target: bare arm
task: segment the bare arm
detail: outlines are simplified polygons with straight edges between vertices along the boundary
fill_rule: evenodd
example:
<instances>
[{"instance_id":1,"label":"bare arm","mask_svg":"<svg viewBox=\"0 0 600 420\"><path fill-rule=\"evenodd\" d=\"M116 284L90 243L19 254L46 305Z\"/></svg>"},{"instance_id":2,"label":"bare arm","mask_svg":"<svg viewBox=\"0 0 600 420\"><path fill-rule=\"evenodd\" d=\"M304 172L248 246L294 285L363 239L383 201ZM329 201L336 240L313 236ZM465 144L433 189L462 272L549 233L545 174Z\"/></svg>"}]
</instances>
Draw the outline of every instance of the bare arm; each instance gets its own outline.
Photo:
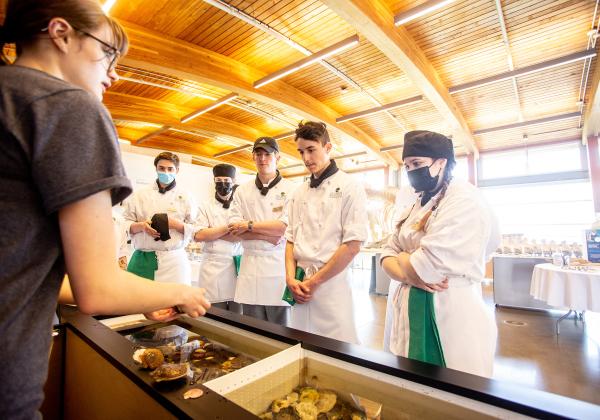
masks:
<instances>
[{"instance_id":1,"label":"bare arm","mask_svg":"<svg viewBox=\"0 0 600 420\"><path fill-rule=\"evenodd\" d=\"M342 272L351 262L360 250L361 241L349 241L342 244L326 264L314 275L309 279L301 283L299 286L306 294L312 295L313 291L321 284L329 280L333 277Z\"/></svg>"},{"instance_id":2,"label":"bare arm","mask_svg":"<svg viewBox=\"0 0 600 420\"><path fill-rule=\"evenodd\" d=\"M301 282L295 279L297 263L294 257L294 245L291 241L286 243L285 258L286 283L293 295L295 300L299 303L304 303L309 301L311 296L302 290L299 285Z\"/></svg>"},{"instance_id":3,"label":"bare arm","mask_svg":"<svg viewBox=\"0 0 600 420\"><path fill-rule=\"evenodd\" d=\"M269 221L253 222L252 233L262 234L268 236L276 236L280 237L284 235L287 225L281 221L277 220L271 220ZM229 232L233 235L237 236L242 234L248 232L248 221L241 221L239 222L231 223L229 226Z\"/></svg>"},{"instance_id":4,"label":"bare arm","mask_svg":"<svg viewBox=\"0 0 600 420\"><path fill-rule=\"evenodd\" d=\"M112 226L110 195L108 191L103 191L66 206L59 211L59 221L66 265L74 298L83 312L111 314L144 313L178 305L184 312L193 317L202 316L210 305L204 297L203 290L173 283L159 283L146 280L120 269L117 264L114 229L108 227Z\"/></svg>"},{"instance_id":5,"label":"bare arm","mask_svg":"<svg viewBox=\"0 0 600 420\"><path fill-rule=\"evenodd\" d=\"M196 232L194 236L194 240L198 242L213 241L219 239L227 240L223 237L228 236L228 229L227 224L223 226L216 227L210 228L205 228L200 230Z\"/></svg>"},{"instance_id":6,"label":"bare arm","mask_svg":"<svg viewBox=\"0 0 600 420\"><path fill-rule=\"evenodd\" d=\"M436 284L428 283L424 282L415 271L410 261L410 254L406 252L401 252L395 257L387 256L381 262L382 268L392 279L406 283L432 293L438 291L442 291L448 288L448 281L446 280Z\"/></svg>"}]
</instances>

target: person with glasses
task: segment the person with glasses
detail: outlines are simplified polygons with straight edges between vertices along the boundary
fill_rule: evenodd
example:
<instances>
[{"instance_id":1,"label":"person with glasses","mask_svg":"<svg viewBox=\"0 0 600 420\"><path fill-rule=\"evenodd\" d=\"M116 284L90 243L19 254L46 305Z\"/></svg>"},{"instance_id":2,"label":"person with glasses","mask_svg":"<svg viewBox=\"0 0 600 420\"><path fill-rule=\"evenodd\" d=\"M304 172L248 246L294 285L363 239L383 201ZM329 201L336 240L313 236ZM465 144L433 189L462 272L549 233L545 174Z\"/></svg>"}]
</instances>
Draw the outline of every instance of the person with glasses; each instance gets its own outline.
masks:
<instances>
[{"instance_id":1,"label":"person with glasses","mask_svg":"<svg viewBox=\"0 0 600 420\"><path fill-rule=\"evenodd\" d=\"M161 313L165 320L176 316L174 305L192 317L203 315L209 306L202 290L179 284L151 282L119 269L116 256L116 243L110 208L129 195L133 189L122 164L116 131L109 114L101 102L103 94L118 78L115 69L117 58L127 50L127 37L120 25L105 15L96 0L9 0L2 3L5 19L0 28L0 138L2 142L0 157L0 220L4 230L0 238L0 330L2 337L0 348L0 419L40 418L38 410L44 398L43 387L47 373L53 315L64 274L68 273L74 297L81 311L96 314L148 313L163 308L172 308ZM5 55L7 44L15 44L16 61Z\"/></svg>"},{"instance_id":2,"label":"person with glasses","mask_svg":"<svg viewBox=\"0 0 600 420\"><path fill-rule=\"evenodd\" d=\"M282 177L277 169L277 164L280 158L278 142L270 137L261 137L255 141L252 151L252 156L257 168L257 175L254 179L242 185L236 190L229 219L229 234L242 239L243 252L235 292L234 302L242 304L242 314L286 326L289 319L289 304L282 300L285 287L285 243L283 236L288 223L287 216L287 202L293 191L293 183Z\"/></svg>"}]
</instances>

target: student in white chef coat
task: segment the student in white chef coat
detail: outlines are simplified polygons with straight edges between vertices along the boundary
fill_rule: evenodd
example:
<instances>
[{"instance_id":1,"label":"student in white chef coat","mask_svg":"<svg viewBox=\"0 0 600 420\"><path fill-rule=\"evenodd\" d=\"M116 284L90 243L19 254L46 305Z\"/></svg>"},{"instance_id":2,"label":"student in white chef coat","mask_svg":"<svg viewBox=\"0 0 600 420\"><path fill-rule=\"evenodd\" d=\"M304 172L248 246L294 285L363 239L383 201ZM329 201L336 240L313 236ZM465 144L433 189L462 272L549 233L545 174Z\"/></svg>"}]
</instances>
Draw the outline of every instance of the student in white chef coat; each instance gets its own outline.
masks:
<instances>
[{"instance_id":1,"label":"student in white chef coat","mask_svg":"<svg viewBox=\"0 0 600 420\"><path fill-rule=\"evenodd\" d=\"M197 216L197 208L190 194L176 185L176 176L179 170L179 157L171 152L161 152L154 160L157 176L156 182L149 186L139 189L124 203L125 207L124 213L125 227L131 238L134 250L128 265L128 270L142 277L161 282L172 282L191 285L191 267L185 249L194 234L194 222Z\"/></svg>"},{"instance_id":2,"label":"student in white chef coat","mask_svg":"<svg viewBox=\"0 0 600 420\"><path fill-rule=\"evenodd\" d=\"M296 143L305 165L311 174L310 180L299 187L289 204L289 223L286 233L286 283L296 302L291 309L291 327L351 343L358 343L350 282L350 264L360 249L361 243L367 239L367 229L366 194L362 185L347 174L338 169L336 163L329 156L332 147L325 124L317 122L305 122L296 131ZM296 280L304 271L303 281Z\"/></svg>"},{"instance_id":3,"label":"student in white chef coat","mask_svg":"<svg viewBox=\"0 0 600 420\"><path fill-rule=\"evenodd\" d=\"M403 161L410 183L420 195L414 204L405 211L382 256L381 262L384 270L392 279L401 283L394 296L394 314L391 327L390 350L394 354L474 374L491 377L497 332L494 316L485 306L482 296L481 282L484 277L486 261L500 241L497 222L490 208L476 188L467 182L452 179L452 172L455 162L451 140L440 134L427 131L411 131L404 136Z\"/></svg>"},{"instance_id":4,"label":"student in white chef coat","mask_svg":"<svg viewBox=\"0 0 600 420\"><path fill-rule=\"evenodd\" d=\"M287 326L289 315L289 305L281 299L285 288L285 241L283 237L288 223L287 216L287 202L293 191L293 184L288 180L282 178L277 168L279 158L279 147L275 139L268 137L261 137L255 141L252 154L258 172L255 179L239 187L234 196L232 213L230 218L229 233L242 239L243 253L235 293L235 302L241 303L243 314Z\"/></svg>"},{"instance_id":5,"label":"student in white chef coat","mask_svg":"<svg viewBox=\"0 0 600 420\"><path fill-rule=\"evenodd\" d=\"M199 275L199 286L206 289L206 296L213 306L241 313L241 306L233 301L237 276L235 260L241 258L242 250L240 239L229 234L228 222L231 211L231 206L237 185L235 186L236 168L228 164L219 164L213 167L213 171L215 186L215 197L201 204L199 208L194 241L203 242L202 257Z\"/></svg>"}]
</instances>

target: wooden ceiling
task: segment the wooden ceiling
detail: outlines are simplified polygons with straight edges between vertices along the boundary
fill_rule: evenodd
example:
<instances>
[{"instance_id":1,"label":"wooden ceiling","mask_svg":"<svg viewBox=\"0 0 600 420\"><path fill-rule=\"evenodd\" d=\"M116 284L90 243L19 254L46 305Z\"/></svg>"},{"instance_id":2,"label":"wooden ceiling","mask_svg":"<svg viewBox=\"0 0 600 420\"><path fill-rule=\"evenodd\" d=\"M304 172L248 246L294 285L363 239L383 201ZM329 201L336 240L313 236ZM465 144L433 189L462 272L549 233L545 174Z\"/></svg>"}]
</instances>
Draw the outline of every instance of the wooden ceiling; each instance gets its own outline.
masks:
<instances>
[{"instance_id":1,"label":"wooden ceiling","mask_svg":"<svg viewBox=\"0 0 600 420\"><path fill-rule=\"evenodd\" d=\"M587 50L596 52L595 30L600 14L595 0L458 0L403 25L394 26L394 16L420 6L426 0L118 0L109 13L124 25L132 41L129 54L121 60L117 71L122 77L105 96L105 103L112 114L120 136L139 146L184 152L203 158L195 163L207 165L221 160L248 169L254 169L247 145L261 135L282 136L281 141L283 174L293 175L304 171L290 134L300 120L322 120L329 126L336 155L352 155L340 161L344 168L354 170L385 165L397 168L402 149L381 152L381 147L401 145L405 131L417 129L435 130L452 136L458 155L564 140L584 140L594 127L600 127L600 110L593 112L599 77L595 58L586 58L456 92L452 88L526 68ZM359 44L257 89L252 82L358 33ZM340 123L335 118L422 95L418 102ZM233 92L240 96L184 124L179 120L184 116Z\"/></svg>"}]
</instances>

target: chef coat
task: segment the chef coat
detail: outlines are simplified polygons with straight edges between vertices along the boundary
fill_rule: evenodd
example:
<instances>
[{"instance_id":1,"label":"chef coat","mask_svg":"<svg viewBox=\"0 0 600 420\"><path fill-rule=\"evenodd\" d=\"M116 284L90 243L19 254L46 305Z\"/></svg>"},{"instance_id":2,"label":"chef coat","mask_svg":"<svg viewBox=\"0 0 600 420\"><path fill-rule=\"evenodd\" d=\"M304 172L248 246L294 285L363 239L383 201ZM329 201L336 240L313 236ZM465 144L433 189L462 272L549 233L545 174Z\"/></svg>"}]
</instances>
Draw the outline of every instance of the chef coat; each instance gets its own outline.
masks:
<instances>
[{"instance_id":1,"label":"chef coat","mask_svg":"<svg viewBox=\"0 0 600 420\"><path fill-rule=\"evenodd\" d=\"M236 281L237 277L233 257L242 254L242 247L240 242L231 242L218 239L216 240L203 242L199 275L199 286L206 289L205 295L210 302L219 302L230 301L234 299ZM213 197L199 206L198 216L195 226L196 231L208 228L213 228L228 225L231 209L225 209L219 201Z\"/></svg>"},{"instance_id":2,"label":"chef coat","mask_svg":"<svg viewBox=\"0 0 600 420\"><path fill-rule=\"evenodd\" d=\"M289 306L281 298L285 288L285 240L277 245L261 240L242 240L243 253L235 293L235 302L245 304L276 306ZM238 187L234 195L229 219L229 223L234 223L242 221L250 221L257 222L275 220L288 224L287 205L295 185L287 179L283 179L270 189L267 195L262 195L253 178L252 180Z\"/></svg>"},{"instance_id":3,"label":"chef coat","mask_svg":"<svg viewBox=\"0 0 600 420\"><path fill-rule=\"evenodd\" d=\"M339 170L335 174L326 179L317 188L310 188L308 181L301 185L293 196L289 206L289 223L286 233L286 239L294 244L294 258L299 266L306 269L311 266L320 268L327 263L342 244L351 241L364 242L367 238L367 213L366 208L367 198L363 186L349 175ZM310 302L305 304L297 304L291 309L291 327L353 343L358 343L355 325L349 265L342 272L317 287Z\"/></svg>"},{"instance_id":4,"label":"chef coat","mask_svg":"<svg viewBox=\"0 0 600 420\"><path fill-rule=\"evenodd\" d=\"M132 244L135 250L144 251L156 251L158 267L154 277L155 281L173 282L191 284L191 268L185 250L186 246L192 238L194 231L193 223L197 216L197 208L191 195L176 185L173 189L166 191L163 195L159 192L157 183L150 185L134 192L131 197L124 202L125 209L123 215L125 221L124 226L131 238ZM155 213L166 213L170 216L182 221L184 225L184 234L169 228L170 239L166 241L155 241L155 238L143 231L135 234L130 234L130 227L132 223L150 220Z\"/></svg>"},{"instance_id":5,"label":"chef coat","mask_svg":"<svg viewBox=\"0 0 600 420\"><path fill-rule=\"evenodd\" d=\"M419 222L435 204L437 195L421 207L420 197L412 207L407 208L402 218L406 218L400 230L392 234L381 259L387 256L395 257L400 252L410 252L410 262L421 279L428 283L438 283L448 278L448 290L433 293L433 305L437 330L446 367L483 376L491 376L496 342L497 330L493 314L486 308L482 297L481 282L485 275L485 264L501 240L496 218L480 193L472 184L458 180L452 180L444 196L425 224L424 231L416 229ZM408 357L410 352L411 334L420 333L412 328L409 319L411 286L402 282L393 296L394 314L391 327L390 350L397 355Z\"/></svg>"}]
</instances>

